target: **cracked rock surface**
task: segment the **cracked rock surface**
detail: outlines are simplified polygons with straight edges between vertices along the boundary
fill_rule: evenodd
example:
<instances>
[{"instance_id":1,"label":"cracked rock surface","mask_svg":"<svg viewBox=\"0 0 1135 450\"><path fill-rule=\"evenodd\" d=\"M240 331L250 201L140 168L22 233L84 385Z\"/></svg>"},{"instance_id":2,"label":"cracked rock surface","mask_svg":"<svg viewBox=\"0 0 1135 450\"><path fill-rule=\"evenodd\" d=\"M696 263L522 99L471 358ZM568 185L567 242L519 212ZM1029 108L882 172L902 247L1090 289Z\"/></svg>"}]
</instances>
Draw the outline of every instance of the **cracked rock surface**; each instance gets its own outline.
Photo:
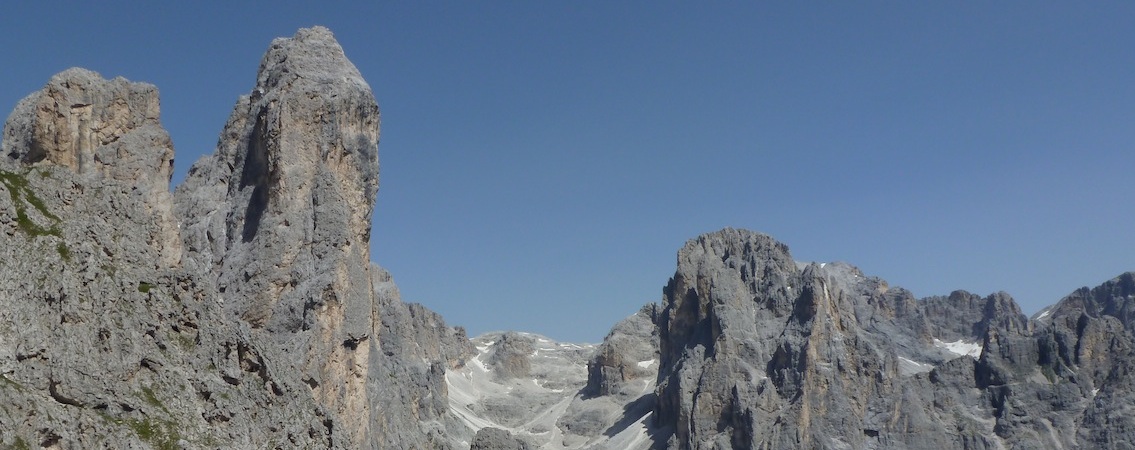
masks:
<instances>
[{"instance_id":1,"label":"cracked rock surface","mask_svg":"<svg viewBox=\"0 0 1135 450\"><path fill-rule=\"evenodd\" d=\"M659 425L673 427L670 437L654 441L673 449L730 448L910 448L929 449L1042 448L1127 448L1135 439L1129 414L1118 414L1131 401L1132 321L1135 304L1135 275L1128 272L1096 288L1078 290L1030 321L1006 293L982 297L961 291L920 300L846 264L804 264L793 262L785 245L757 232L727 229L691 240L678 254L678 269L666 288L659 322L661 363L654 413Z\"/></svg>"},{"instance_id":2,"label":"cracked rock surface","mask_svg":"<svg viewBox=\"0 0 1135 450\"><path fill-rule=\"evenodd\" d=\"M678 252L676 268L658 304L651 303L616 325L599 345L560 343L531 333L495 332L472 339L420 304L404 303L390 273L372 262L369 241L378 178L379 111L370 88L328 29L316 27L271 42L250 92L239 98L212 154L195 163L173 195L168 188L175 149L161 123L157 88L76 68L64 71L16 105L5 124L0 152L0 448L71 448L694 449L749 448L866 449L1135 448L1135 271L1073 293L1028 319L1008 293L978 295L962 291L921 299L845 263L795 262L786 245L760 233L728 228L692 239Z\"/></svg>"},{"instance_id":3,"label":"cracked rock surface","mask_svg":"<svg viewBox=\"0 0 1135 450\"><path fill-rule=\"evenodd\" d=\"M53 77L44 88L21 101L6 121L0 163L0 428L0 448L455 448L446 433L445 370L461 364L471 348L462 330L448 327L437 314L401 300L388 272L369 262L370 219L378 182L378 109L368 86L328 30L317 27L274 41L262 61L253 92L239 99L213 154L200 160L173 196L168 190L174 146L160 123L158 91L152 86L72 68Z\"/></svg>"}]
</instances>

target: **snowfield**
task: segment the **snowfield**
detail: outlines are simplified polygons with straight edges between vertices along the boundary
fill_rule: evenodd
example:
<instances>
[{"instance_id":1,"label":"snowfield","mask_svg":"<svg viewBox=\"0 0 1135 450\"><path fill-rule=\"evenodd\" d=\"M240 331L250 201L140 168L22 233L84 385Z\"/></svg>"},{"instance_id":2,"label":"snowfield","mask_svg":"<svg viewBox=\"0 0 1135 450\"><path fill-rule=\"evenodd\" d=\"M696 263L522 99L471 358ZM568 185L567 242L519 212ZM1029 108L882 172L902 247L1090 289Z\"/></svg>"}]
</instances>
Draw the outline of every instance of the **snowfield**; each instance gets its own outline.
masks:
<instances>
[{"instance_id":1,"label":"snowfield","mask_svg":"<svg viewBox=\"0 0 1135 450\"><path fill-rule=\"evenodd\" d=\"M979 358L983 350L983 346L979 343L967 342L960 340L952 342L944 342L934 338L934 344L936 347L944 349L959 356L970 356L975 358Z\"/></svg>"},{"instance_id":2,"label":"snowfield","mask_svg":"<svg viewBox=\"0 0 1135 450\"><path fill-rule=\"evenodd\" d=\"M613 435L609 435L610 429L622 416L624 405L605 397L583 399L581 393L587 382L587 363L597 346L589 344L558 343L540 335L519 333L533 341L533 351L527 354L531 367L530 376L511 378L499 376L491 366L492 354L502 334L492 333L473 339L477 354L459 369L446 371L449 409L465 428L465 444L480 428L491 427L503 429L543 450L586 449L601 450L605 449L648 450L653 443L649 436L652 413L647 411ZM591 434L571 433L575 416L587 418L608 412L611 420L599 432ZM650 379L641 381L641 395L652 395L655 383ZM657 359L635 362L638 367L645 369L658 366Z\"/></svg>"}]
</instances>

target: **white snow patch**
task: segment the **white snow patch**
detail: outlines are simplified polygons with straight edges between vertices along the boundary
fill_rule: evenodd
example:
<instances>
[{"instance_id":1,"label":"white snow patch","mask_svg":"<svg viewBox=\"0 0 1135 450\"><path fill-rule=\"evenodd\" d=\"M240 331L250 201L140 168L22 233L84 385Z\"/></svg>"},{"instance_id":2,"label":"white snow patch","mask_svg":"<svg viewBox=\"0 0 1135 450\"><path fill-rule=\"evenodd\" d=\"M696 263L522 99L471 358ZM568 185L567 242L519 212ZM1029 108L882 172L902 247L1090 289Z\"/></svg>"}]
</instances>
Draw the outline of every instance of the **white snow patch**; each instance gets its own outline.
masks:
<instances>
[{"instance_id":1,"label":"white snow patch","mask_svg":"<svg viewBox=\"0 0 1135 450\"><path fill-rule=\"evenodd\" d=\"M1098 393L1100 389L1096 388L1098 389L1093 389L1091 392L1092 396L1095 397Z\"/></svg>"},{"instance_id":2,"label":"white snow patch","mask_svg":"<svg viewBox=\"0 0 1135 450\"><path fill-rule=\"evenodd\" d=\"M1052 310L1044 310L1037 318L1037 320L1043 319L1044 318L1050 315L1051 311Z\"/></svg>"},{"instance_id":3,"label":"white snow patch","mask_svg":"<svg viewBox=\"0 0 1135 450\"><path fill-rule=\"evenodd\" d=\"M960 356L971 356L975 358L979 358L983 349L982 345L978 343L965 342L964 340L960 340L952 342L944 342L934 338L934 345L938 347Z\"/></svg>"},{"instance_id":4,"label":"white snow patch","mask_svg":"<svg viewBox=\"0 0 1135 450\"><path fill-rule=\"evenodd\" d=\"M648 368L653 365L657 362L654 358L650 360L642 361L637 362L637 366L641 368Z\"/></svg>"},{"instance_id":5,"label":"white snow patch","mask_svg":"<svg viewBox=\"0 0 1135 450\"><path fill-rule=\"evenodd\" d=\"M819 266L820 268L824 268L826 265L826 263L820 263Z\"/></svg>"},{"instance_id":6,"label":"white snow patch","mask_svg":"<svg viewBox=\"0 0 1135 450\"><path fill-rule=\"evenodd\" d=\"M904 375L909 375L928 372L934 369L934 365L927 363L922 363L903 357L899 357L899 366L900 372Z\"/></svg>"}]
</instances>

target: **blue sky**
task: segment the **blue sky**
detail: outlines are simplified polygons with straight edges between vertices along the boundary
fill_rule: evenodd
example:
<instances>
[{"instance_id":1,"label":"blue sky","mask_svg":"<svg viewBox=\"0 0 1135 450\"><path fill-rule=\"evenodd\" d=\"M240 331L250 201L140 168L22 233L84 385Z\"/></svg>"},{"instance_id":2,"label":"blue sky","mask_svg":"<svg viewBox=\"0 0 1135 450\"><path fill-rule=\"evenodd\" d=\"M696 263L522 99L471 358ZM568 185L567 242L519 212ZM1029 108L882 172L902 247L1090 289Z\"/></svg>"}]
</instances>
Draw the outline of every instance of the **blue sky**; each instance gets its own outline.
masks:
<instances>
[{"instance_id":1,"label":"blue sky","mask_svg":"<svg viewBox=\"0 0 1135 450\"><path fill-rule=\"evenodd\" d=\"M392 272L406 300L420 302L475 334L498 329L522 329L564 340L599 341L613 323L660 296L685 240L727 226L763 231L788 244L797 260L846 261L922 297L963 289L982 294L1005 289L1031 313L1085 284L1093 286L1135 266L1135 176L1135 3L1129 2L628 2L335 2L316 7L286 0L265 8L248 2L102 2L85 5L46 1L6 3L0 17L6 68L0 71L0 105L8 109L54 74L74 65L159 86L163 120L177 147L176 184L194 160L211 151L235 100L253 87L258 61L271 39L317 23L329 27L371 85L382 109L381 176L372 242L373 258Z\"/></svg>"}]
</instances>

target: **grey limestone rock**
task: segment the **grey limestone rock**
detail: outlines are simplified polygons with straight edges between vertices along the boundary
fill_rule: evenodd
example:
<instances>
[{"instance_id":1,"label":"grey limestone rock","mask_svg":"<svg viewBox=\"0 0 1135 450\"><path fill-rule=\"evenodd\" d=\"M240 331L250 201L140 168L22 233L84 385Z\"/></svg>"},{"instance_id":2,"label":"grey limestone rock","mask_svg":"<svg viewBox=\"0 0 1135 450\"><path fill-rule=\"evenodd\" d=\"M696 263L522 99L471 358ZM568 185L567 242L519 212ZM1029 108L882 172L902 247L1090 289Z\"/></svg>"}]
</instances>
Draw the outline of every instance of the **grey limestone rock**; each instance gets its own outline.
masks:
<instances>
[{"instance_id":1,"label":"grey limestone rock","mask_svg":"<svg viewBox=\"0 0 1135 450\"><path fill-rule=\"evenodd\" d=\"M1128 273L1093 290L1081 289L1047 311L1047 320L1030 322L1006 293L981 297L961 291L916 301L908 292L862 274L848 264L794 264L785 246L759 233L728 229L691 240L678 254L678 269L666 289L659 323L661 359L655 413L658 428L672 427L672 434L654 440L676 449L725 448L1124 448L1135 438L1121 402L1130 401L1129 387L1132 356L1131 312L1135 278Z\"/></svg>"},{"instance_id":2,"label":"grey limestone rock","mask_svg":"<svg viewBox=\"0 0 1135 450\"><path fill-rule=\"evenodd\" d=\"M319 401L340 416L340 429L354 445L366 446L371 412L367 386L373 341L378 325L371 314L375 301L370 279L369 236L378 176L377 153L379 114L372 92L327 28L302 29L292 38L275 39L262 60L252 94L240 98L224 128L215 153L197 162L175 194L176 211L182 222L187 265L216 280L226 311L248 323L256 333L263 333L291 355Z\"/></svg>"},{"instance_id":3,"label":"grey limestone rock","mask_svg":"<svg viewBox=\"0 0 1135 450\"><path fill-rule=\"evenodd\" d=\"M659 305L652 303L643 306L639 311L615 325L597 348L588 365L588 383L586 389L589 395L604 396L623 394L628 395L637 394L629 391L630 381L655 377L658 365L658 328L656 323L659 309Z\"/></svg>"},{"instance_id":4,"label":"grey limestone rock","mask_svg":"<svg viewBox=\"0 0 1135 450\"><path fill-rule=\"evenodd\" d=\"M217 293L212 281L176 266L179 255L170 261L165 243L181 239L169 220L168 169L172 148L157 119L157 96L151 85L135 85L120 79L108 82L87 71L72 69L53 77L45 93L32 94L38 104L53 104L44 98L67 98L51 125L28 118L22 105L9 118L3 154L17 154L0 171L0 355L0 446L16 448L174 448L249 447L268 443L282 446L325 447L337 445L329 427L335 418L316 402L277 349L259 343L244 324L228 319L217 307ZM36 141L43 133L31 131L73 119L69 102L85 105L77 133L96 136L97 145L73 139L72 153L50 145L66 143L67 136ZM153 195L161 188L167 195Z\"/></svg>"},{"instance_id":5,"label":"grey limestone rock","mask_svg":"<svg viewBox=\"0 0 1135 450\"><path fill-rule=\"evenodd\" d=\"M370 220L378 181L378 110L370 90L327 29L313 28L273 42L262 63L254 91L239 100L214 154L199 161L174 197L167 190L174 148L159 121L157 90L151 85L104 79L84 69L71 69L52 78L47 87L20 102L6 123L0 160L0 398L0 446L60 448L453 448L459 445L445 428L455 420L447 409L445 371L462 365L473 350L463 331L446 326L440 316L418 305L403 303L388 273L369 261Z\"/></svg>"},{"instance_id":6,"label":"grey limestone rock","mask_svg":"<svg viewBox=\"0 0 1135 450\"><path fill-rule=\"evenodd\" d=\"M487 358L487 365L497 377L505 380L509 379L529 376L531 371L531 362L529 358L535 350L535 339L516 332L506 332L497 339Z\"/></svg>"},{"instance_id":7,"label":"grey limestone rock","mask_svg":"<svg viewBox=\"0 0 1135 450\"><path fill-rule=\"evenodd\" d=\"M471 444L470 450L527 450L530 448L526 443L515 438L508 431L498 428L488 427L478 430Z\"/></svg>"},{"instance_id":8,"label":"grey limestone rock","mask_svg":"<svg viewBox=\"0 0 1135 450\"><path fill-rule=\"evenodd\" d=\"M473 351L472 345L461 328L449 328L438 314L416 304L402 302L399 292L388 271L372 264L371 271L376 301L374 313L381 319L375 338L379 348L371 354L372 365L368 378L368 401L380 408L372 415L370 427L375 448L453 448L455 438L449 428L454 420L449 413L445 375L447 370L462 367Z\"/></svg>"},{"instance_id":9,"label":"grey limestone rock","mask_svg":"<svg viewBox=\"0 0 1135 450\"><path fill-rule=\"evenodd\" d=\"M132 82L120 77L113 80L105 80L97 73L82 68L71 68L52 77L44 88L23 99L7 119L4 130L2 166L11 171L29 167L57 166L65 167L85 180L114 180L129 188L130 193L143 199L143 205L154 212L158 227L145 235L150 245L158 250L161 263L167 266L175 265L181 257L180 241L172 212L169 189L174 151L169 135L160 123L160 104L157 88L149 84Z\"/></svg>"}]
</instances>

